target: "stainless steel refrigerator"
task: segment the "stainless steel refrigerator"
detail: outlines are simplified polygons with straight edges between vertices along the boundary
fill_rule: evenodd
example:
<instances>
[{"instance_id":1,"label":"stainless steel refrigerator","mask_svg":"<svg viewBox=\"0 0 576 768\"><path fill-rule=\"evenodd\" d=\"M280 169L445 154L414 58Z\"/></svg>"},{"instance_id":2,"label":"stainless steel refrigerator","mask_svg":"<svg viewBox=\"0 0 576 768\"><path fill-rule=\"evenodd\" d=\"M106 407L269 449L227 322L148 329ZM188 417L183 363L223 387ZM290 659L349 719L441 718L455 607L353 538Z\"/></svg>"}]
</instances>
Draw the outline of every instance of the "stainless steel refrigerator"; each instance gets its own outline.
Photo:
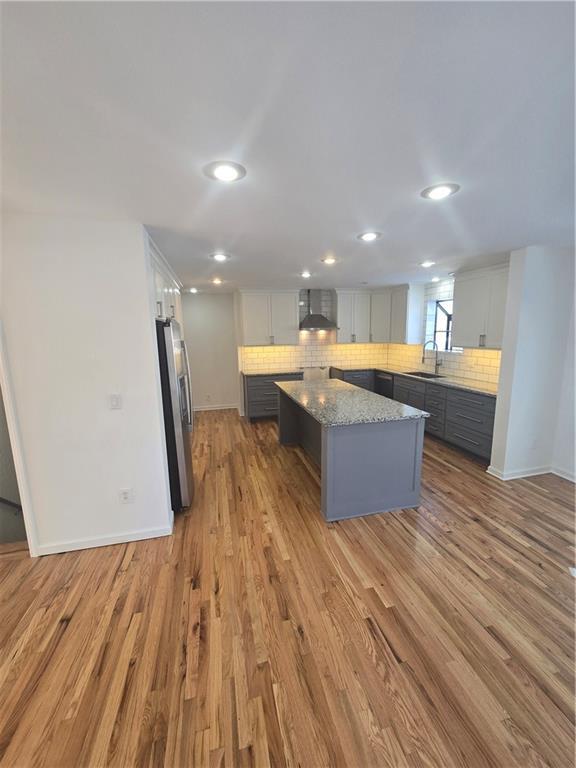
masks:
<instances>
[{"instance_id":1,"label":"stainless steel refrigerator","mask_svg":"<svg viewBox=\"0 0 576 768\"><path fill-rule=\"evenodd\" d=\"M157 319L156 324L167 453L172 508L175 513L191 505L193 497L193 480L191 446L191 435L193 424L193 416L191 400L190 373L186 348L179 325L174 319L164 320Z\"/></svg>"}]
</instances>

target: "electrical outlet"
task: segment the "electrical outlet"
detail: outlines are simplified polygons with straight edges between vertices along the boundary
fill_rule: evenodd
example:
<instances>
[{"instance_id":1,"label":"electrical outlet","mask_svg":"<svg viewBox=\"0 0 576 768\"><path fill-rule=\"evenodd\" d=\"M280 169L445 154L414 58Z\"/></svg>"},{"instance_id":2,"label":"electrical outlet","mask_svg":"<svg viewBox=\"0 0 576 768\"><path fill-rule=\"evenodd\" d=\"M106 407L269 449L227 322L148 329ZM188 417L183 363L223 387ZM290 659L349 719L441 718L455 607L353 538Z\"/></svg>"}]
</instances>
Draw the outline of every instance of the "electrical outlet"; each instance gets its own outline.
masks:
<instances>
[{"instance_id":1,"label":"electrical outlet","mask_svg":"<svg viewBox=\"0 0 576 768\"><path fill-rule=\"evenodd\" d=\"M126 488L124 489L120 489L119 494L120 502L123 504L129 504L134 502L134 490L131 488Z\"/></svg>"},{"instance_id":2,"label":"electrical outlet","mask_svg":"<svg viewBox=\"0 0 576 768\"><path fill-rule=\"evenodd\" d=\"M112 410L117 410L122 409L122 396L117 393L112 393L109 398L110 408Z\"/></svg>"}]
</instances>

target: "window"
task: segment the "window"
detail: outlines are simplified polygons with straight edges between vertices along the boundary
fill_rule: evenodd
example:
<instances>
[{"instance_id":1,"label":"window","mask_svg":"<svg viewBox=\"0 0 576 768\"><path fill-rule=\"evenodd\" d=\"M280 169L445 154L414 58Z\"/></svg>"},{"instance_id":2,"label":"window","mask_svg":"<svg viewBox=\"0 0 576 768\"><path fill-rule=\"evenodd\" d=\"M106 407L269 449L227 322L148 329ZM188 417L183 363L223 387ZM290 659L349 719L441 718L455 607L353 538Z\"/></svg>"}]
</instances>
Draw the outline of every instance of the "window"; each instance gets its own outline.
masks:
<instances>
[{"instance_id":1,"label":"window","mask_svg":"<svg viewBox=\"0 0 576 768\"><path fill-rule=\"evenodd\" d=\"M453 300L438 300L436 303L434 329L434 339L440 351L449 351L452 347L452 322Z\"/></svg>"}]
</instances>

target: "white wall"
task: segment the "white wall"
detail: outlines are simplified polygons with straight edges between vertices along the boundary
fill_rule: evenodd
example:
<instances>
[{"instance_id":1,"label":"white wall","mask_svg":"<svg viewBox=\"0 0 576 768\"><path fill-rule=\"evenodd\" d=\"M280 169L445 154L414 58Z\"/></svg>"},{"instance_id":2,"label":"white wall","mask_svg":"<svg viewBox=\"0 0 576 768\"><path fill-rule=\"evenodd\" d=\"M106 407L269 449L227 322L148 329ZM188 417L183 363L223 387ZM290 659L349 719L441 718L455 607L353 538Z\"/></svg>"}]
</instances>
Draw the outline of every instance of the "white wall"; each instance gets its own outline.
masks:
<instances>
[{"instance_id":1,"label":"white wall","mask_svg":"<svg viewBox=\"0 0 576 768\"><path fill-rule=\"evenodd\" d=\"M490 472L504 479L546 472L564 465L566 474L573 474L573 447L568 447L571 438L569 429L558 428L559 421L573 424L573 383L571 393L563 393L573 379L573 335L569 332L574 310L574 250L531 246L511 254L503 344L501 360L499 395L497 403Z\"/></svg>"},{"instance_id":2,"label":"white wall","mask_svg":"<svg viewBox=\"0 0 576 768\"><path fill-rule=\"evenodd\" d=\"M142 226L132 222L102 222L24 215L3 216L1 310L3 331L2 380L10 382L10 398L5 400L13 442L21 496L29 530L33 555L167 534L171 531L172 515L170 510L151 295L150 274ZM121 505L118 492L124 488L134 488L134 503ZM120 393L123 399L123 410L109 410L109 394Z\"/></svg>"},{"instance_id":3,"label":"white wall","mask_svg":"<svg viewBox=\"0 0 576 768\"><path fill-rule=\"evenodd\" d=\"M184 323L184 333L190 361L193 408L198 409L238 407L239 396L238 359L236 341L233 294L188 294L184 293L182 304Z\"/></svg>"},{"instance_id":4,"label":"white wall","mask_svg":"<svg viewBox=\"0 0 576 768\"><path fill-rule=\"evenodd\" d=\"M576 480L575 471L576 462L575 457L576 432L575 427L575 378L574 374L575 362L575 330L574 326L575 320L574 307L572 307L572 315L567 333L564 366L558 404L558 413L555 433L552 466L554 472L573 481Z\"/></svg>"}]
</instances>

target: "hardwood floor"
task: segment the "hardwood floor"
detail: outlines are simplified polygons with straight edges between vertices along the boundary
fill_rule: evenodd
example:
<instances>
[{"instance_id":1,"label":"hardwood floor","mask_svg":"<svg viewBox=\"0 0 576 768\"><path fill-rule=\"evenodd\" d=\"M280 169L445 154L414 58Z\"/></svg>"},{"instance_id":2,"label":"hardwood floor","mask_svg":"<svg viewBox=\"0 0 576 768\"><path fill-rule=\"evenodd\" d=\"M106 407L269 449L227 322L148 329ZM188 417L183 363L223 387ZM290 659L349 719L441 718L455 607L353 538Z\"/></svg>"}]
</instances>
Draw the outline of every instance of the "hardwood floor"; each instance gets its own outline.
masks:
<instances>
[{"instance_id":1,"label":"hardwood floor","mask_svg":"<svg viewBox=\"0 0 576 768\"><path fill-rule=\"evenodd\" d=\"M426 440L421 507L328 525L320 518L318 472L299 450L278 447L275 423L246 424L232 410L198 415L194 451L197 494L192 512L177 518L175 536L30 560L17 546L0 552L0 753L2 766L155 766L212 768L216 766L388 767L469 766L475 768L573 765L573 577L573 485L553 476L503 483L485 474L483 465L435 440Z\"/></svg>"}]
</instances>

